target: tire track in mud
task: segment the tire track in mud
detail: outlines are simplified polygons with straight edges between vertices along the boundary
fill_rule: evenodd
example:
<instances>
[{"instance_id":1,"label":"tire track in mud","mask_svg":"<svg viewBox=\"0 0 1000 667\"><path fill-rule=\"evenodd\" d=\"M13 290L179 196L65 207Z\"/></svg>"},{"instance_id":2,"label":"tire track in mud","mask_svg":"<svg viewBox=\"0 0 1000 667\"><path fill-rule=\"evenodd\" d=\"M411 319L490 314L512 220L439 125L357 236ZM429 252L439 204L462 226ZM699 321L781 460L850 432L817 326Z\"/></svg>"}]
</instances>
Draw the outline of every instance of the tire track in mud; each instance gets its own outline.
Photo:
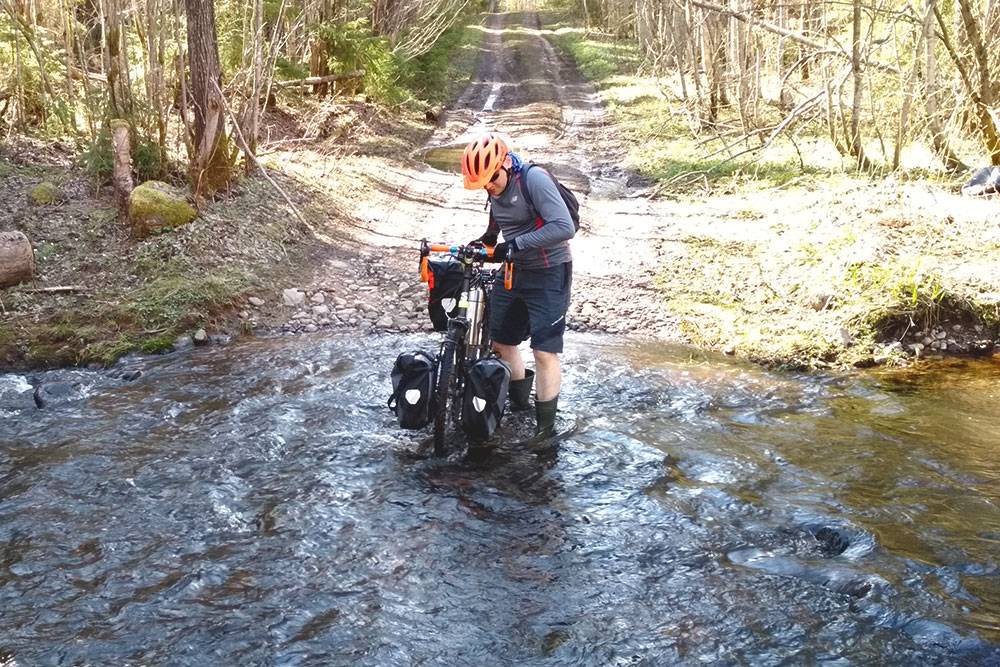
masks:
<instances>
[{"instance_id":1,"label":"tire track in mud","mask_svg":"<svg viewBox=\"0 0 1000 667\"><path fill-rule=\"evenodd\" d=\"M396 286L412 279L417 238L462 243L481 234L487 224L484 193L465 190L457 173L460 152L472 137L485 130L496 130L511 138L514 148L526 157L547 167L580 196L583 227L571 244L574 257L574 294L568 320L570 329L633 334L678 340L677 328L654 284L659 267L658 220L650 214L647 200L623 199L625 177L601 154L599 134L603 128L603 109L598 93L546 38L537 13L494 13L486 17L475 76L421 149L408 161L367 160L354 162L337 181L363 247L362 254L372 257L378 272L362 280L393 294ZM428 150L446 150L448 172L423 163ZM323 285L322 268L312 282ZM372 325L370 330L400 330Z\"/></svg>"}]
</instances>

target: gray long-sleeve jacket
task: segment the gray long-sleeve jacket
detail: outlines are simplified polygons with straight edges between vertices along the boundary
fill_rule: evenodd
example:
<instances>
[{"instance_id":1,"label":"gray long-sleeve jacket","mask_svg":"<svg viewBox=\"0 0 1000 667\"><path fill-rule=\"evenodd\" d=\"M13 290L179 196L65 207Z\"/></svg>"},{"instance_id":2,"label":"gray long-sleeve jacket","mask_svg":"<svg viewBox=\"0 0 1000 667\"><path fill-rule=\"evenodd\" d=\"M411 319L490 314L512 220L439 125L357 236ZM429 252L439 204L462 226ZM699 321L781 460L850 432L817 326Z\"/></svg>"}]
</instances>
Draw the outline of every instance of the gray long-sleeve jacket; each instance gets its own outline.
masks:
<instances>
[{"instance_id":1,"label":"gray long-sleeve jacket","mask_svg":"<svg viewBox=\"0 0 1000 667\"><path fill-rule=\"evenodd\" d=\"M499 230L507 243L516 238L518 250L514 257L515 266L522 269L540 269L560 265L572 260L568 240L575 236L575 227L569 212L552 178L541 168L536 166L526 172L512 173L507 188L497 197L490 197L491 213L487 235L495 235ZM524 178L537 212L538 218L523 197L519 178Z\"/></svg>"}]
</instances>

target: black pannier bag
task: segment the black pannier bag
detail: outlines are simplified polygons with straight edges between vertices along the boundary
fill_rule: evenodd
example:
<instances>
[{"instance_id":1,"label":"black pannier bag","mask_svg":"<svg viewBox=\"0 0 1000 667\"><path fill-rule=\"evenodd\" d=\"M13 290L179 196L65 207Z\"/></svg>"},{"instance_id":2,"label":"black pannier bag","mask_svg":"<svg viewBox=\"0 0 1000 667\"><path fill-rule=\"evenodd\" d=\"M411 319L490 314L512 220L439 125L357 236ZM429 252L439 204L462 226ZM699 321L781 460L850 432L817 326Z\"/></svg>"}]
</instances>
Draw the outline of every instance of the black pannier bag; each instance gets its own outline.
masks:
<instances>
[{"instance_id":1,"label":"black pannier bag","mask_svg":"<svg viewBox=\"0 0 1000 667\"><path fill-rule=\"evenodd\" d=\"M491 436L498 426L502 417L507 396L510 379L510 370L508 365L497 357L487 357L477 361L470 366L467 372L461 422L464 431L473 439L485 439Z\"/></svg>"},{"instance_id":2,"label":"black pannier bag","mask_svg":"<svg viewBox=\"0 0 1000 667\"><path fill-rule=\"evenodd\" d=\"M456 260L450 258L446 260L429 260L428 264L430 271L428 312L435 331L446 331L448 319L457 310L464 274L464 269L461 263ZM442 300L452 299L448 304L442 304ZM450 306L446 311L445 305Z\"/></svg>"},{"instance_id":3,"label":"black pannier bag","mask_svg":"<svg viewBox=\"0 0 1000 667\"><path fill-rule=\"evenodd\" d=\"M420 429L430 422L433 414L433 399L436 370L435 363L432 357L423 351L404 352L398 356L391 373L393 392L386 404L394 411L400 427L406 429Z\"/></svg>"}]
</instances>

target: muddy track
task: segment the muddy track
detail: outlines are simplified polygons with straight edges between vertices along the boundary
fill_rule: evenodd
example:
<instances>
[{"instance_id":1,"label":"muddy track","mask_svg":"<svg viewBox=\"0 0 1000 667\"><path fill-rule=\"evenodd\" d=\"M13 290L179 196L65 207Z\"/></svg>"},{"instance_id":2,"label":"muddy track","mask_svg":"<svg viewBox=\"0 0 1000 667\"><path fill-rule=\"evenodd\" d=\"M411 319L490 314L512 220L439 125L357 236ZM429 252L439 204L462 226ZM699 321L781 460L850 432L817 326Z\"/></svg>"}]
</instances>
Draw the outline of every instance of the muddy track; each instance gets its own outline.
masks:
<instances>
[{"instance_id":1,"label":"muddy track","mask_svg":"<svg viewBox=\"0 0 1000 667\"><path fill-rule=\"evenodd\" d=\"M370 267L358 279L358 284L407 302L402 305L413 312L378 322L359 320L355 325L375 330L416 330L425 326L426 317L418 314L423 297L418 290L401 287L413 279L415 241L421 237L459 243L478 236L486 226L485 195L464 190L456 173L434 168L421 161L428 150L462 148L474 134L487 130L499 131L512 139L515 149L531 160L546 165L581 197L583 228L572 242L575 278L570 328L676 338L676 327L654 292L659 231L653 227L647 201L626 197L625 177L602 152L600 137L604 118L599 96L569 61L560 57L545 36L537 13L499 13L486 16L477 73L422 148L408 162L360 159L336 170L328 190L343 202L342 210L352 216L354 235L372 259ZM325 284L328 271L323 267L312 282L315 287ZM301 317L285 329L296 330L307 320ZM390 299L383 311L396 307Z\"/></svg>"}]
</instances>

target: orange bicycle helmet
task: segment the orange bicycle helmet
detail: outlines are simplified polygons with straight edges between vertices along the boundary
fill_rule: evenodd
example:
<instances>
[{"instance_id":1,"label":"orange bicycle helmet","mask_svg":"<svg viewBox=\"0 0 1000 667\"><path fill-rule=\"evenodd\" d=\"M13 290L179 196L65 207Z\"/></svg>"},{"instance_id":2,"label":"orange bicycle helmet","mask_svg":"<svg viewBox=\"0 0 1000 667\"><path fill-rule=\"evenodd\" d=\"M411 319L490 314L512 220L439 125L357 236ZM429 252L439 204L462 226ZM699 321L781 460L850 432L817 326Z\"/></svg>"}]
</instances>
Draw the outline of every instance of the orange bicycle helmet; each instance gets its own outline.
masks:
<instances>
[{"instance_id":1,"label":"orange bicycle helmet","mask_svg":"<svg viewBox=\"0 0 1000 667\"><path fill-rule=\"evenodd\" d=\"M476 190L486 186L501 166L509 151L507 145L498 135L488 133L479 137L467 146L462 157L462 171L465 189Z\"/></svg>"}]
</instances>

